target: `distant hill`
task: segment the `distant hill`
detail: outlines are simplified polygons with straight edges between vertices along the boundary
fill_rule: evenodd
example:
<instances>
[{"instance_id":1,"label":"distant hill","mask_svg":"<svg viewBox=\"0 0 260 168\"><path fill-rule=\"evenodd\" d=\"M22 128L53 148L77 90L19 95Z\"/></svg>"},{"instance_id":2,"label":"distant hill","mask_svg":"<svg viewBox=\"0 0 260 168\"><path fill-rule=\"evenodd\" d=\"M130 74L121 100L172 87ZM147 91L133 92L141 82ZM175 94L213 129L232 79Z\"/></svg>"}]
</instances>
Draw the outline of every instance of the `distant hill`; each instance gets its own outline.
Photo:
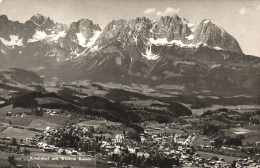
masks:
<instances>
[{"instance_id":1,"label":"distant hill","mask_svg":"<svg viewBox=\"0 0 260 168\"><path fill-rule=\"evenodd\" d=\"M29 71L22 69L14 68L10 68L12 69L0 69L0 83L5 84L9 84L7 83L14 84L20 84L24 85L37 84L43 84L43 80L40 76L35 73L31 71Z\"/></svg>"}]
</instances>

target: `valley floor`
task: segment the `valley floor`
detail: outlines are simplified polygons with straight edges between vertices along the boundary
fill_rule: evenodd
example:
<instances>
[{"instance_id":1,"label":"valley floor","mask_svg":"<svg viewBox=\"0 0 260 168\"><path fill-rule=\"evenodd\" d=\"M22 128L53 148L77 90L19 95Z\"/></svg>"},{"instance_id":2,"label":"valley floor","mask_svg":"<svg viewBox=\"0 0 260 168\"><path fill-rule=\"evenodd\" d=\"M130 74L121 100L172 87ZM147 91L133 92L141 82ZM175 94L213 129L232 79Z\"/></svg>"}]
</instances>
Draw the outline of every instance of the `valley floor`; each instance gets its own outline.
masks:
<instances>
[{"instance_id":1,"label":"valley floor","mask_svg":"<svg viewBox=\"0 0 260 168\"><path fill-rule=\"evenodd\" d=\"M247 167L251 165L259 166L259 154L260 144L259 140L260 136L259 130L260 126L257 109L251 110L248 106L232 107L222 106L214 109L201 109L203 115L200 116L196 115L179 117L178 120L171 123L159 123L155 121L145 121L139 125L145 130L136 134L133 129L125 126L121 123L109 121L99 117L88 116L87 118L53 112L46 112L41 116L19 114L26 109L12 109L12 116L2 110L0 118L0 143L1 147L0 158L0 167L8 166L8 157L13 156L17 165L21 165L24 167L38 167L63 167L67 166L76 167L101 167L122 166L127 165L131 167L134 165L140 167L148 163L148 158L157 159L153 156L159 155L161 159L168 159L174 165L181 165L185 167L196 166L211 166L218 164L225 166L231 165L235 161L239 164ZM240 145L233 145L223 144L217 148L216 144L216 140L221 137L230 138L237 138L240 135L244 135ZM73 138L78 136L79 140L77 145L71 144L66 146L60 147L54 145L66 141L61 139L64 132ZM27 156L49 157L47 161L28 159ZM131 160L132 155L144 160L142 164ZM258 119L249 121L244 116ZM61 157L67 157L71 160L62 160ZM80 156L86 160L79 160ZM66 151L64 156L61 151ZM125 160L127 155L130 160ZM208 130L209 125L213 128ZM9 107L4 107L5 111ZM26 150L31 151L26 154ZM59 160L51 160L57 158ZM213 130L217 131L212 133Z\"/></svg>"}]
</instances>

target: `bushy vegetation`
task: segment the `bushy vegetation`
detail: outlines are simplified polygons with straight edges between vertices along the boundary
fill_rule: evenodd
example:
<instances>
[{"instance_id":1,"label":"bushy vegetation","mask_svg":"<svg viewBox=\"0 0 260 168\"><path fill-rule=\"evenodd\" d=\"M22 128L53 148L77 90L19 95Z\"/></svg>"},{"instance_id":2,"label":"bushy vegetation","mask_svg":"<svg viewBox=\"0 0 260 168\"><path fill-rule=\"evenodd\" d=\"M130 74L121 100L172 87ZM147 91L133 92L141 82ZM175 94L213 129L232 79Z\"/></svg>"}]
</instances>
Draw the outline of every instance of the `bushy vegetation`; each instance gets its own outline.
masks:
<instances>
[{"instance_id":1,"label":"bushy vegetation","mask_svg":"<svg viewBox=\"0 0 260 168\"><path fill-rule=\"evenodd\" d=\"M80 140L80 138L76 136L72 136L71 134L64 134L60 137L62 137L60 140L56 141L55 142L53 138L49 138L48 140L48 144L54 145L58 147L65 147L69 146L73 147L77 147L77 142L81 141Z\"/></svg>"},{"instance_id":2,"label":"bushy vegetation","mask_svg":"<svg viewBox=\"0 0 260 168\"><path fill-rule=\"evenodd\" d=\"M16 167L16 162L13 155L11 156L9 156L8 159L8 163L13 166Z\"/></svg>"},{"instance_id":3,"label":"bushy vegetation","mask_svg":"<svg viewBox=\"0 0 260 168\"><path fill-rule=\"evenodd\" d=\"M57 94L58 96L66 99L66 100L70 100L72 101L78 99L80 99L76 96L74 95L77 94L81 94L76 91L66 87L64 87L60 90L58 90Z\"/></svg>"},{"instance_id":4,"label":"bushy vegetation","mask_svg":"<svg viewBox=\"0 0 260 168\"><path fill-rule=\"evenodd\" d=\"M174 115L179 116L185 116L190 115L192 114L191 110L190 110L184 106L178 103L173 102L172 101L168 107L168 110L172 112Z\"/></svg>"},{"instance_id":5,"label":"bushy vegetation","mask_svg":"<svg viewBox=\"0 0 260 168\"><path fill-rule=\"evenodd\" d=\"M215 134L220 130L218 126L217 128L217 126L206 123L203 127L202 130L203 135L211 136L211 135Z\"/></svg>"},{"instance_id":6,"label":"bushy vegetation","mask_svg":"<svg viewBox=\"0 0 260 168\"><path fill-rule=\"evenodd\" d=\"M120 154L121 155L116 154L112 154L111 159L111 160L119 163L119 165L122 165L124 163L132 165L139 167L145 167L154 166L162 168L172 168L172 164L173 165L179 166L180 164L179 159L177 158L162 157L157 155L158 156L150 156L146 158L147 157L142 156L138 156L135 154L130 154L127 150Z\"/></svg>"},{"instance_id":7,"label":"bushy vegetation","mask_svg":"<svg viewBox=\"0 0 260 168\"><path fill-rule=\"evenodd\" d=\"M108 94L107 93L105 97L111 100L116 101L120 101L118 102L124 101L128 101L132 99L132 98L136 98L145 100L150 98L150 97L145 95L134 92L127 91L122 89L111 89Z\"/></svg>"},{"instance_id":8,"label":"bushy vegetation","mask_svg":"<svg viewBox=\"0 0 260 168\"><path fill-rule=\"evenodd\" d=\"M68 110L76 110L75 103L66 99L62 98L58 96L54 93L48 93L44 94L40 92L30 92L10 99L10 104L12 101L14 107L32 108L31 109L38 107L54 109L57 109L62 108ZM37 102L36 98L45 98L47 97L52 97L60 99L65 101L66 102L67 100L67 103L58 103L54 101L53 103L48 103L39 105L38 100Z\"/></svg>"},{"instance_id":9,"label":"bushy vegetation","mask_svg":"<svg viewBox=\"0 0 260 168\"><path fill-rule=\"evenodd\" d=\"M170 117L161 115L157 115L155 118L155 120L159 123L167 123L171 122L171 118Z\"/></svg>"},{"instance_id":10,"label":"bushy vegetation","mask_svg":"<svg viewBox=\"0 0 260 168\"><path fill-rule=\"evenodd\" d=\"M87 107L87 108L88 109L83 111L87 114L103 117L112 121L120 122L125 124L128 123L137 123L141 121L141 119L138 115L133 112L126 106L118 102L112 102L104 98L95 96L91 96L81 100L80 103L82 106Z\"/></svg>"},{"instance_id":11,"label":"bushy vegetation","mask_svg":"<svg viewBox=\"0 0 260 168\"><path fill-rule=\"evenodd\" d=\"M230 145L238 146L242 146L242 140L237 138L233 138L227 137L225 143L227 145L232 146Z\"/></svg>"}]
</instances>

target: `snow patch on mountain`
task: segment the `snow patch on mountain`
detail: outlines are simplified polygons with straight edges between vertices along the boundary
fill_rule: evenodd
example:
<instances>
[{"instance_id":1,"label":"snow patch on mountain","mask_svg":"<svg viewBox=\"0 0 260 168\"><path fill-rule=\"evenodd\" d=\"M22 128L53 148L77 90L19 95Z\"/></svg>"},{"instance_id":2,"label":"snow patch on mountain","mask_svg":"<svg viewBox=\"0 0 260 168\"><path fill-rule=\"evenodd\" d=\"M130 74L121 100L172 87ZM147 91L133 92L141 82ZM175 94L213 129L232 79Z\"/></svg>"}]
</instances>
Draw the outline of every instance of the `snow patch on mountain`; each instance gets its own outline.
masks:
<instances>
[{"instance_id":1,"label":"snow patch on mountain","mask_svg":"<svg viewBox=\"0 0 260 168\"><path fill-rule=\"evenodd\" d=\"M82 33L76 33L76 35L78 39L79 45L82 45L80 46L86 47L86 40Z\"/></svg>"},{"instance_id":2,"label":"snow patch on mountain","mask_svg":"<svg viewBox=\"0 0 260 168\"><path fill-rule=\"evenodd\" d=\"M216 68L222 65L220 64L214 64L210 66L211 69Z\"/></svg>"},{"instance_id":3,"label":"snow patch on mountain","mask_svg":"<svg viewBox=\"0 0 260 168\"><path fill-rule=\"evenodd\" d=\"M136 36L134 36L133 39L136 44L137 47L138 43L137 45L138 39L138 35Z\"/></svg>"},{"instance_id":4,"label":"snow patch on mountain","mask_svg":"<svg viewBox=\"0 0 260 168\"><path fill-rule=\"evenodd\" d=\"M94 42L95 43L97 39L100 35L102 32L103 31L94 31L94 33L93 37L88 40L90 41L86 44L86 48L87 46L88 48L92 46L93 44L94 46Z\"/></svg>"},{"instance_id":5,"label":"snow patch on mountain","mask_svg":"<svg viewBox=\"0 0 260 168\"><path fill-rule=\"evenodd\" d=\"M187 23L187 24L189 28L193 28L195 25L192 23Z\"/></svg>"},{"instance_id":6,"label":"snow patch on mountain","mask_svg":"<svg viewBox=\"0 0 260 168\"><path fill-rule=\"evenodd\" d=\"M216 50L224 50L222 48L215 46L217 47L212 47Z\"/></svg>"},{"instance_id":7,"label":"snow patch on mountain","mask_svg":"<svg viewBox=\"0 0 260 168\"><path fill-rule=\"evenodd\" d=\"M6 52L2 49L1 48L1 53L4 54L6 54Z\"/></svg>"},{"instance_id":8,"label":"snow patch on mountain","mask_svg":"<svg viewBox=\"0 0 260 168\"><path fill-rule=\"evenodd\" d=\"M44 31L42 31L36 30L35 34L33 35L32 39L28 39L29 44L31 42L41 41L45 39L47 35Z\"/></svg>"},{"instance_id":9,"label":"snow patch on mountain","mask_svg":"<svg viewBox=\"0 0 260 168\"><path fill-rule=\"evenodd\" d=\"M174 44L180 47L188 47L192 48L197 46L193 44L185 44L180 40L174 40L167 42L169 41L165 38L159 38L155 40L156 39L150 38L149 41L151 44L158 45L172 45Z\"/></svg>"},{"instance_id":10,"label":"snow patch on mountain","mask_svg":"<svg viewBox=\"0 0 260 168\"><path fill-rule=\"evenodd\" d=\"M58 33L52 32L52 34L48 35L43 31L38 30L37 29L35 33L32 38L33 39L28 39L29 44L31 42L33 42L45 40L54 42L58 42L58 39L64 37L65 37L66 34L65 31L57 32Z\"/></svg>"},{"instance_id":11,"label":"snow patch on mountain","mask_svg":"<svg viewBox=\"0 0 260 168\"><path fill-rule=\"evenodd\" d=\"M148 59L149 60L156 60L160 57L158 53L157 55L153 53L152 54L151 47L152 46L147 46L145 53L142 53L141 51L142 56Z\"/></svg>"},{"instance_id":12,"label":"snow patch on mountain","mask_svg":"<svg viewBox=\"0 0 260 168\"><path fill-rule=\"evenodd\" d=\"M189 40L193 40L194 39L194 35L192 34L188 35L190 36L184 37Z\"/></svg>"},{"instance_id":13,"label":"snow patch on mountain","mask_svg":"<svg viewBox=\"0 0 260 168\"><path fill-rule=\"evenodd\" d=\"M172 39L171 44L174 44L180 47L185 47L192 48L196 48L197 46L198 45L190 44L185 44L180 40L173 40Z\"/></svg>"},{"instance_id":14,"label":"snow patch on mountain","mask_svg":"<svg viewBox=\"0 0 260 168\"><path fill-rule=\"evenodd\" d=\"M59 38L61 38L65 37L66 34L65 31L62 31L57 34L53 34L49 36L52 41L58 41Z\"/></svg>"},{"instance_id":15,"label":"snow patch on mountain","mask_svg":"<svg viewBox=\"0 0 260 168\"><path fill-rule=\"evenodd\" d=\"M149 42L152 44L157 45L165 45L169 44L169 43L166 38L157 38L156 40L153 38L149 38Z\"/></svg>"},{"instance_id":16,"label":"snow patch on mountain","mask_svg":"<svg viewBox=\"0 0 260 168\"><path fill-rule=\"evenodd\" d=\"M206 24L212 21L210 19L206 19L202 21L204 22L202 23Z\"/></svg>"},{"instance_id":17,"label":"snow patch on mountain","mask_svg":"<svg viewBox=\"0 0 260 168\"><path fill-rule=\"evenodd\" d=\"M87 42L87 40L83 35L82 33L76 33L76 34L78 41L79 45L83 46L81 47L86 47L91 48L89 47L93 46L97 39L100 35L102 32L103 31L100 31L96 30L95 32L94 30L94 34Z\"/></svg>"},{"instance_id":18,"label":"snow patch on mountain","mask_svg":"<svg viewBox=\"0 0 260 168\"><path fill-rule=\"evenodd\" d=\"M10 40L6 40L6 39L0 37L0 39L4 45L9 46L16 46L14 45L18 46L22 46L23 45L22 40L24 39L18 39L20 38L16 35L11 35L9 36Z\"/></svg>"},{"instance_id":19,"label":"snow patch on mountain","mask_svg":"<svg viewBox=\"0 0 260 168\"><path fill-rule=\"evenodd\" d=\"M159 38L155 39L153 38L149 38L149 42L152 44L157 45L171 45L170 41L169 43L168 40L165 38Z\"/></svg>"}]
</instances>

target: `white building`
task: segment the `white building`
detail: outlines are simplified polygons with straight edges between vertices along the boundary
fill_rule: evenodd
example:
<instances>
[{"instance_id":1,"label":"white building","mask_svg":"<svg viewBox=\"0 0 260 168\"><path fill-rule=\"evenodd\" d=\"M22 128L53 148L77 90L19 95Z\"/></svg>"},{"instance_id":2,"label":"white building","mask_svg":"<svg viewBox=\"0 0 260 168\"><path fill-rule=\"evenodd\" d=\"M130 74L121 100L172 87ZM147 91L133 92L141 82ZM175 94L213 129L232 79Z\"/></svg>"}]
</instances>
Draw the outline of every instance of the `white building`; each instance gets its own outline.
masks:
<instances>
[{"instance_id":1,"label":"white building","mask_svg":"<svg viewBox=\"0 0 260 168\"><path fill-rule=\"evenodd\" d=\"M125 136L122 134L117 134L115 137L114 141L116 142L114 143L121 143L125 140Z\"/></svg>"}]
</instances>

